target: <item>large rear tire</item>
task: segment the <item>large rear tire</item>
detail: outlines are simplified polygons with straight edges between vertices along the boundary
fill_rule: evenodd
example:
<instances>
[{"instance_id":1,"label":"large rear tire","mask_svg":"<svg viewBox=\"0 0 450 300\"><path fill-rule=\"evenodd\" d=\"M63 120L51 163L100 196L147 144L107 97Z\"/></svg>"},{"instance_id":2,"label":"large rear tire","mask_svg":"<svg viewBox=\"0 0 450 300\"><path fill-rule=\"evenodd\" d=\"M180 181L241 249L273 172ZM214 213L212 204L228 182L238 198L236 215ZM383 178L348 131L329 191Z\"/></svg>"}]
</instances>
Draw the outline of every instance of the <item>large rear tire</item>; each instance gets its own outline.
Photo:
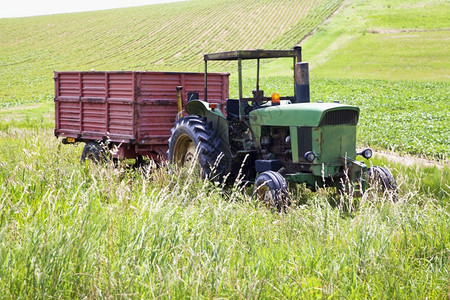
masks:
<instances>
[{"instance_id":1,"label":"large rear tire","mask_svg":"<svg viewBox=\"0 0 450 300\"><path fill-rule=\"evenodd\" d=\"M202 177L212 180L222 180L227 173L229 168L228 160L226 156L226 149L222 142L217 136L216 132L206 120L207 119L194 116L188 116L178 120L171 130L171 136L168 142L169 144L168 157L170 161L183 166L188 166L193 163L197 163L200 167Z\"/></svg>"},{"instance_id":2,"label":"large rear tire","mask_svg":"<svg viewBox=\"0 0 450 300\"><path fill-rule=\"evenodd\" d=\"M283 176L277 172L271 171L266 171L257 176L254 185L253 190L253 194L256 199L262 202L267 206L280 212L285 210L290 205L290 201L287 182Z\"/></svg>"}]
</instances>

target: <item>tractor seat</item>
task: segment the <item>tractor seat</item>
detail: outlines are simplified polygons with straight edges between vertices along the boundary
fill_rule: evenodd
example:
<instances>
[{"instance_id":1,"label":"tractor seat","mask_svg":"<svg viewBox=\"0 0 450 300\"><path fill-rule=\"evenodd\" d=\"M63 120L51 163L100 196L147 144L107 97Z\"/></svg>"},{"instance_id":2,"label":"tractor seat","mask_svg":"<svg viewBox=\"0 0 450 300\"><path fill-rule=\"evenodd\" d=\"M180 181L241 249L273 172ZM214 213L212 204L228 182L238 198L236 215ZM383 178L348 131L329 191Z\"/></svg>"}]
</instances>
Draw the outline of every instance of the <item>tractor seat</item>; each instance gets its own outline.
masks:
<instances>
[{"instance_id":1,"label":"tractor seat","mask_svg":"<svg viewBox=\"0 0 450 300\"><path fill-rule=\"evenodd\" d=\"M227 120L239 119L239 100L237 99L227 99L226 102L226 108L227 116ZM248 111L248 108L251 106L246 101L244 102L243 100L244 107L244 111ZM248 115L244 116L247 117L247 116Z\"/></svg>"}]
</instances>

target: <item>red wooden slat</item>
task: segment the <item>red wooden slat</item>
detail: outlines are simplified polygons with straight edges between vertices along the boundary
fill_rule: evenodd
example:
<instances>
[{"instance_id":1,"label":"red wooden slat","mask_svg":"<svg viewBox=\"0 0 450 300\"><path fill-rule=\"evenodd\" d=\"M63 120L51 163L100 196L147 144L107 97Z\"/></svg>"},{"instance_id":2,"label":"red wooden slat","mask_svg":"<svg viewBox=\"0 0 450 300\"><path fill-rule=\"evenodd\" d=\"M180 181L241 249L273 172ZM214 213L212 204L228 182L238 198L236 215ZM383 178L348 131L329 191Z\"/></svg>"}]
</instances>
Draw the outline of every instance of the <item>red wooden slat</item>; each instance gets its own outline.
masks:
<instances>
[{"instance_id":1,"label":"red wooden slat","mask_svg":"<svg viewBox=\"0 0 450 300\"><path fill-rule=\"evenodd\" d=\"M100 139L108 135L111 140L120 142L124 140L125 144L131 141L138 144L143 143L142 149L165 149L177 112L177 97L176 86L183 85L182 98L185 106L187 99L187 93L192 92L198 92L201 100L204 96L204 73L158 72L55 72L55 129L61 136L80 136L83 140ZM209 73L208 78L208 100L219 104L221 108L225 109L225 102L228 97L229 74Z\"/></svg>"}]
</instances>

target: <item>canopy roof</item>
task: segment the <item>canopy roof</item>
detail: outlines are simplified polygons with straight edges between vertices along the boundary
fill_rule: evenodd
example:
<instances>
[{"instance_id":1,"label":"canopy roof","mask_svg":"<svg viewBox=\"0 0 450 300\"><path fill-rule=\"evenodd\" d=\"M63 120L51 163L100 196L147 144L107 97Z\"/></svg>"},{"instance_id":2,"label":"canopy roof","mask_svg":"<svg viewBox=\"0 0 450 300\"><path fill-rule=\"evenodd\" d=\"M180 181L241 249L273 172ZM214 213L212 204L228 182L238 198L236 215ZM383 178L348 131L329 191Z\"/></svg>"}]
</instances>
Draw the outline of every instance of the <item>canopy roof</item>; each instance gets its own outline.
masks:
<instances>
[{"instance_id":1,"label":"canopy roof","mask_svg":"<svg viewBox=\"0 0 450 300\"><path fill-rule=\"evenodd\" d=\"M241 60L250 59L264 59L269 58L292 57L296 57L297 55L295 50L264 50L259 49L255 50L240 50L223 52L207 54L204 55L204 61L211 60L234 60L243 59Z\"/></svg>"}]
</instances>

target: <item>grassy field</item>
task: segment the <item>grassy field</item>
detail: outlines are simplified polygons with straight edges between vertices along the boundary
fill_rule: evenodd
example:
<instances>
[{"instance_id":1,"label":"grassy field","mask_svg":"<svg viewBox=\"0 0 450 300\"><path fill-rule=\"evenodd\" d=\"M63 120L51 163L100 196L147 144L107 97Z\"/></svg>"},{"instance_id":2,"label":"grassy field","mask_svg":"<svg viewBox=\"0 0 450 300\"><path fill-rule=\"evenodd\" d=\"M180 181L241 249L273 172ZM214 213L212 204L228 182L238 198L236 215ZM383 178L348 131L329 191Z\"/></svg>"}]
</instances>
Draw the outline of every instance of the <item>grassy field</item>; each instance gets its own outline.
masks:
<instances>
[{"instance_id":1,"label":"grassy field","mask_svg":"<svg viewBox=\"0 0 450 300\"><path fill-rule=\"evenodd\" d=\"M306 51L305 56L312 64L312 76L329 78L406 80L413 81L450 81L450 63L447 59L448 55L449 35L450 26L447 17L450 12L450 3L441 0L419 1L415 0L409 1L395 0L388 3L381 1L352 1L346 4L331 22L327 22L321 25L313 36L304 43Z\"/></svg>"},{"instance_id":2,"label":"grassy field","mask_svg":"<svg viewBox=\"0 0 450 300\"><path fill-rule=\"evenodd\" d=\"M40 101L53 98L53 70L132 70L203 71L202 61L204 53L229 50L236 48L252 49L257 48L274 48L278 49L291 48L324 19L340 6L343 0L321 1L306 0L302 1L279 0L275 2L268 0L255 1L251 0L207 0L192 0L161 5L83 13L9 19L0 19L0 30L2 41L0 49L0 106L5 106Z\"/></svg>"},{"instance_id":3,"label":"grassy field","mask_svg":"<svg viewBox=\"0 0 450 300\"><path fill-rule=\"evenodd\" d=\"M179 298L341 298L420 298L443 299L448 291L450 238L448 201L450 169L392 166L402 191L397 202L370 193L361 199L349 199L354 202L350 209L329 204L339 199L332 193L304 194L287 214L272 213L254 201L238 187L224 190L192 175L190 170L161 169L153 172L116 169L111 166L79 165L80 148L63 146L55 139L49 139L52 130L11 128L1 132L0 153L1 168L0 205L2 212L0 220L0 290L5 298L85 298L133 297L146 298L170 297Z\"/></svg>"},{"instance_id":4,"label":"grassy field","mask_svg":"<svg viewBox=\"0 0 450 300\"><path fill-rule=\"evenodd\" d=\"M450 295L450 167L444 163L434 167L416 165L406 166L377 156L367 164L385 165L392 169L399 185L398 201L368 191L362 198L342 199L329 189L313 193L299 187L287 214L272 213L249 196L249 188L240 185L224 188L199 179L191 170L169 166L155 170L79 164L82 147L65 146L53 137L52 70L127 69L178 70L202 70L201 53L238 48L289 48L320 23L316 32L303 43L305 60L311 61L311 100L338 101L361 106L358 144L447 161L450 153L450 117L447 103L450 92L446 19L449 6L445 1L347 1L331 19L324 21L343 1L240 1L193 1L101 12L0 20L0 218L0 298L262 298L315 299L319 298L362 299L447 299ZM292 95L291 62L264 62L262 84L267 94L274 91ZM217 65L217 71L235 71L235 65ZM232 73L231 94L236 94L236 80ZM246 74L254 74L254 66L246 65ZM246 86L250 87L255 83L248 79Z\"/></svg>"}]
</instances>

